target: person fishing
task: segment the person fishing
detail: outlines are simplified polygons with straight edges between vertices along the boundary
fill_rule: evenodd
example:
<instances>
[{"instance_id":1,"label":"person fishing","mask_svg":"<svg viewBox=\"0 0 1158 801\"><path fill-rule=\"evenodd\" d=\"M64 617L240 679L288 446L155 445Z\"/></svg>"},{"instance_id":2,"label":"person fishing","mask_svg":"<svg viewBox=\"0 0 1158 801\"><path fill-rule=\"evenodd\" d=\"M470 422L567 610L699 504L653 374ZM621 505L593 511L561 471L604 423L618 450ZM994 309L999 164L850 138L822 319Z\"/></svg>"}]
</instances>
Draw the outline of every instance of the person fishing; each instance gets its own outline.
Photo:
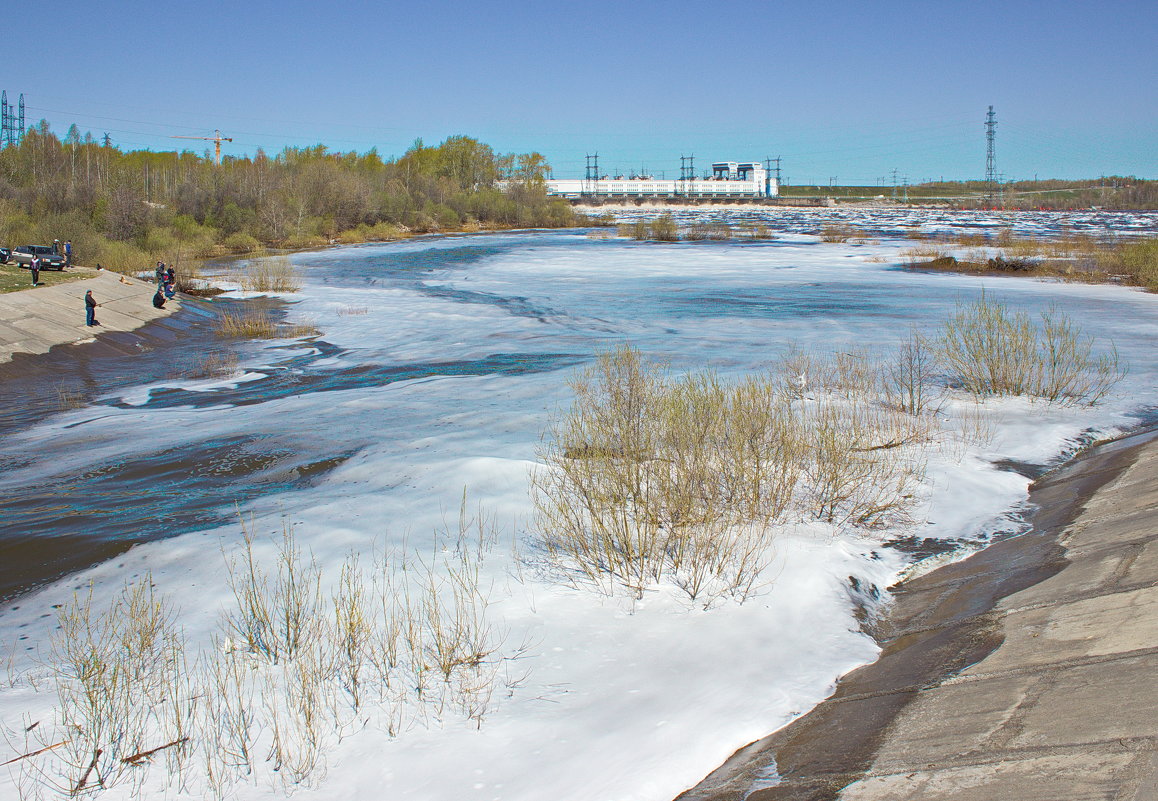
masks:
<instances>
[{"instance_id":1,"label":"person fishing","mask_svg":"<svg viewBox=\"0 0 1158 801\"><path fill-rule=\"evenodd\" d=\"M166 290L164 293L161 288L157 289L152 299L152 305L158 309L163 309L165 305L168 286L166 284Z\"/></svg>"},{"instance_id":2,"label":"person fishing","mask_svg":"<svg viewBox=\"0 0 1158 801\"><path fill-rule=\"evenodd\" d=\"M95 308L101 305L96 302L93 296L92 290L88 290L85 295L86 317L86 326L95 326L100 324L95 318Z\"/></svg>"}]
</instances>

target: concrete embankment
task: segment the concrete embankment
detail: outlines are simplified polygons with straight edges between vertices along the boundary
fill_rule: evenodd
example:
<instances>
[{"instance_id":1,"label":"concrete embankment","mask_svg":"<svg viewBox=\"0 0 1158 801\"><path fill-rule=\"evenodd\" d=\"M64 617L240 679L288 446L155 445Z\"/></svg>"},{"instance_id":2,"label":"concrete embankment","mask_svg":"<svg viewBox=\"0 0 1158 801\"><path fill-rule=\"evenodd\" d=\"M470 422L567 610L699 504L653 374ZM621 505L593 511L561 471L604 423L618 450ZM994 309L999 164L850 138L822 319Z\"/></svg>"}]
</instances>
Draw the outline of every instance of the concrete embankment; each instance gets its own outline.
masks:
<instances>
[{"instance_id":1,"label":"concrete embankment","mask_svg":"<svg viewBox=\"0 0 1158 801\"><path fill-rule=\"evenodd\" d=\"M741 750L700 785L681 796L681 801L772 800L909 801L1075 801L1089 799L1138 801L1158 799L1158 559L1158 442L1148 433L1103 446L1037 482L1030 499L1040 507L1031 533L1000 542L969 558L905 583L881 631L885 647L879 660L844 677L829 701L780 731Z\"/></svg>"},{"instance_id":2,"label":"concrete embankment","mask_svg":"<svg viewBox=\"0 0 1158 801\"><path fill-rule=\"evenodd\" d=\"M90 341L99 333L132 331L151 321L167 316L180 305L176 299L169 301L163 309L154 308L151 301L156 287L151 283L109 272L76 267L75 271L92 273L90 279L0 294L0 364L10 361L16 353L41 354L58 345ZM100 306L96 316L101 326L86 327L84 295L90 289Z\"/></svg>"}]
</instances>

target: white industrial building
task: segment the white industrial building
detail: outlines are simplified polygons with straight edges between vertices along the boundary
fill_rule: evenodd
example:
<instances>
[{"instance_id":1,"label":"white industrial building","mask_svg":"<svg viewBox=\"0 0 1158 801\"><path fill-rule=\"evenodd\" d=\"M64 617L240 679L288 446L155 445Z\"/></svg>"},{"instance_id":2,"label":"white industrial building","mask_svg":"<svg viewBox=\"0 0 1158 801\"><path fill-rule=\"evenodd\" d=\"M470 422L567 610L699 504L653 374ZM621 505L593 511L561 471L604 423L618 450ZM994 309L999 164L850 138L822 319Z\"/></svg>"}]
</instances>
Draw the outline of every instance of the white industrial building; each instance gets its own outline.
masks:
<instances>
[{"instance_id":1,"label":"white industrial building","mask_svg":"<svg viewBox=\"0 0 1158 801\"><path fill-rule=\"evenodd\" d=\"M733 199L771 197L778 195L778 185L760 162L719 162L713 164L711 177L666 180L645 176L607 176L578 179L548 179L546 183L549 194L572 199L591 197L605 199L628 198L682 198L695 199L726 198Z\"/></svg>"}]
</instances>

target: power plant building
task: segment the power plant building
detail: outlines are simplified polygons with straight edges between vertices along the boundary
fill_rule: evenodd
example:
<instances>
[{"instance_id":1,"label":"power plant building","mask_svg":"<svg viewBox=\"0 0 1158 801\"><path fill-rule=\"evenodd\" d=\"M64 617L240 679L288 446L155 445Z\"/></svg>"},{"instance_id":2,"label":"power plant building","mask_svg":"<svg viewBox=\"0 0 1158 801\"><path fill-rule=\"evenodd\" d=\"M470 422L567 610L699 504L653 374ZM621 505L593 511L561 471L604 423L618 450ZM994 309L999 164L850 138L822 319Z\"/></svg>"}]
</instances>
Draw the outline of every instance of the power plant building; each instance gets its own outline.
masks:
<instances>
[{"instance_id":1,"label":"power plant building","mask_svg":"<svg viewBox=\"0 0 1158 801\"><path fill-rule=\"evenodd\" d=\"M692 199L736 199L774 197L778 195L778 185L760 162L718 162L712 164L712 173L710 177L667 180L646 176L589 177L581 179L548 179L546 183L549 194L570 199L592 198L609 199L683 198Z\"/></svg>"}]
</instances>

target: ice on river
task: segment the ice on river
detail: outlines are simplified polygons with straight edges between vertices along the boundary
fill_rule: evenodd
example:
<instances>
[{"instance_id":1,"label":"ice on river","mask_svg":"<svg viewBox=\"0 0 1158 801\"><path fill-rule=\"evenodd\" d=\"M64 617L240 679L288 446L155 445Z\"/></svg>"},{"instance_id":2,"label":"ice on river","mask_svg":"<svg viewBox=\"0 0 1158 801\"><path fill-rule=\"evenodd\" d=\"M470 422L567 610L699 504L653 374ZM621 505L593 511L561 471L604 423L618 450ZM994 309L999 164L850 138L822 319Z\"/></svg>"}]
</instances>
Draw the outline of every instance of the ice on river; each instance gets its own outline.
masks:
<instances>
[{"instance_id":1,"label":"ice on river","mask_svg":"<svg viewBox=\"0 0 1158 801\"><path fill-rule=\"evenodd\" d=\"M374 713L363 714L326 753L323 766L298 792L300 798L543 799L666 801L695 783L738 748L776 729L822 700L842 673L873 659L879 649L859 628L855 609L893 582L910 557L883 544L898 533L968 544L1018 530L1029 478L995 461L1048 465L1090 438L1134 425L1155 393L1158 298L1129 288L910 272L898 269L905 231L1021 226L1035 235L1062 229L1154 231L1156 216L843 213L838 218L872 230L875 239L859 244L820 243L816 213L762 212L778 237L768 242L635 243L568 231L464 236L342 248L294 256L305 286L289 300L289 318L314 324L321 336L299 342L254 343L233 380L178 380L131 388L8 434L0 446L0 495L9 500L25 488L82 476L56 510L27 511L27 526L84 527L154 526L155 540L24 597L0 612L0 634L12 678L36 667L54 627L53 608L90 583L98 605L113 597L126 580L150 571L159 589L173 598L189 640L206 648L230 599L223 558L241 543L233 502L264 544L287 525L331 577L347 554L403 547L435 562L454 545L434 532L454 525L463 491L494 520L499 537L478 568L506 660L481 725L448 708L411 718L394 734ZM712 368L728 378L763 371L790 346L823 354L894 345L914 326L927 332L981 290L1021 309L1062 308L1102 343L1112 340L1131 371L1107 401L1096 408L1060 408L1014 400L987 403L981 413L995 434L987 446L933 454L918 520L904 532L845 532L803 523L781 533L764 588L742 605L727 600L705 609L662 585L637 598L602 596L536 566L527 482L546 421L569 401L568 375L597 352L627 341L679 371ZM28 722L51 719L52 696L18 680L0 686L0 716L14 751ZM119 517L114 506L132 465L156 466L166 506ZM266 764L233 789L240 798L280 797L284 789ZM214 522L163 515L197 501L220 511ZM173 465L200 459L220 460L194 479ZM12 798L20 772L0 777L0 795ZM147 797L163 796L154 767ZM130 797L132 787L122 784L107 797Z\"/></svg>"}]
</instances>

